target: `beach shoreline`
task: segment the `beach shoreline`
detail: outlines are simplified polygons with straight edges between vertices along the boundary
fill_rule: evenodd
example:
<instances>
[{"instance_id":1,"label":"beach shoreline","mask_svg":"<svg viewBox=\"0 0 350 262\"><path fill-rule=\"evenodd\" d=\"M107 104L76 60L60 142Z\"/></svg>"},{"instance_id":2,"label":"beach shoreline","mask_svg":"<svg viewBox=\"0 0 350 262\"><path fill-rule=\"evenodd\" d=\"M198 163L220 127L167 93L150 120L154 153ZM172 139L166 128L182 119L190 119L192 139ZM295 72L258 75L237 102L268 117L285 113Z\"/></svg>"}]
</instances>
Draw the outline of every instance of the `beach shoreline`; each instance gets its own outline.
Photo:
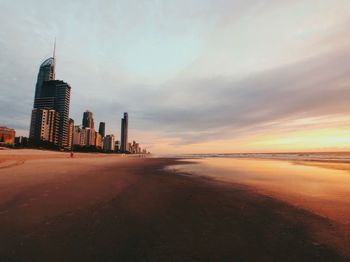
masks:
<instances>
[{"instance_id":1,"label":"beach shoreline","mask_svg":"<svg viewBox=\"0 0 350 262\"><path fill-rule=\"evenodd\" d=\"M253 261L269 261L273 260L288 261L347 261L347 251L336 245L338 238L335 226L325 219L272 198L257 193L243 185L226 183L207 178L175 174L165 169L166 165L185 164L186 160L171 158L144 158L103 155L99 157L95 155L77 154L75 159L70 159L67 153L29 155L23 151L24 157L14 158L24 163L0 169L0 256L3 260L22 261L29 258L35 261L114 261L118 259L122 261L233 261L231 259ZM10 153L5 156L0 154L0 160L11 161Z\"/></svg>"}]
</instances>

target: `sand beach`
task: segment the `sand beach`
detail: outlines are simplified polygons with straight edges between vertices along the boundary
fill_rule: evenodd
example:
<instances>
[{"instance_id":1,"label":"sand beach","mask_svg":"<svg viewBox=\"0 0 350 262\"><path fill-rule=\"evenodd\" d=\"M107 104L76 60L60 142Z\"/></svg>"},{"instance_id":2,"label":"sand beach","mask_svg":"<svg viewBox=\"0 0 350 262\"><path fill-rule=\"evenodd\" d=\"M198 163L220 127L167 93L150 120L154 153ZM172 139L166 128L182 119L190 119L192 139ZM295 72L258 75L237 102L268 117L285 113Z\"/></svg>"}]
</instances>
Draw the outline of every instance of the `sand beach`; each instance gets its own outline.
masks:
<instances>
[{"instance_id":1,"label":"sand beach","mask_svg":"<svg viewBox=\"0 0 350 262\"><path fill-rule=\"evenodd\" d=\"M349 240L339 233L336 224L326 218L282 200L256 191L250 186L237 183L229 183L208 177L198 176L171 171L165 167L188 163L187 160L172 158L143 158L132 156L123 157L119 155L95 154L77 154L71 159L68 153L33 150L0 150L0 261L7 261L349 261L349 252L345 247Z\"/></svg>"}]
</instances>

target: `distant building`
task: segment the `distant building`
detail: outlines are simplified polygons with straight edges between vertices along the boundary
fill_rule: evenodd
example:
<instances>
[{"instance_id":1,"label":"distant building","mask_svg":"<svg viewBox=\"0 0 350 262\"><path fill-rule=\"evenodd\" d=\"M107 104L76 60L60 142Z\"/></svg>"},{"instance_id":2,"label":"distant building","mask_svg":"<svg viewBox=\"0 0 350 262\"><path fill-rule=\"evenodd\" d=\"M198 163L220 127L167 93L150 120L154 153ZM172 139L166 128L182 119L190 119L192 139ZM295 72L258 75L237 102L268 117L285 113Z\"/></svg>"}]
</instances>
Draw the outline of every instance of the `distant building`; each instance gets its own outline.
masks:
<instances>
[{"instance_id":1,"label":"distant building","mask_svg":"<svg viewBox=\"0 0 350 262\"><path fill-rule=\"evenodd\" d=\"M99 125L99 133L102 137L103 139L105 136L105 122L100 122Z\"/></svg>"},{"instance_id":2,"label":"distant building","mask_svg":"<svg viewBox=\"0 0 350 262\"><path fill-rule=\"evenodd\" d=\"M90 146L95 146L96 144L95 145L96 141L96 133L94 129L92 128L85 128L87 132L87 145Z\"/></svg>"},{"instance_id":3,"label":"distant building","mask_svg":"<svg viewBox=\"0 0 350 262\"><path fill-rule=\"evenodd\" d=\"M18 136L20 137L15 137L15 145L19 147L27 147L28 145L28 138L23 136Z\"/></svg>"},{"instance_id":4,"label":"distant building","mask_svg":"<svg viewBox=\"0 0 350 262\"><path fill-rule=\"evenodd\" d=\"M74 128L74 121L73 119L69 119L68 136L68 147L71 149L73 145Z\"/></svg>"},{"instance_id":5,"label":"distant building","mask_svg":"<svg viewBox=\"0 0 350 262\"><path fill-rule=\"evenodd\" d=\"M103 147L104 151L109 152L116 150L115 149L115 138L113 134L111 135L109 135L105 136L104 140L103 141Z\"/></svg>"},{"instance_id":6,"label":"distant building","mask_svg":"<svg viewBox=\"0 0 350 262\"><path fill-rule=\"evenodd\" d=\"M120 152L120 141L115 141L115 150L113 151L117 152Z\"/></svg>"},{"instance_id":7,"label":"distant building","mask_svg":"<svg viewBox=\"0 0 350 262\"><path fill-rule=\"evenodd\" d=\"M87 128L94 129L94 124L93 113L87 110L87 111L84 112L83 117L82 123L83 127L83 128Z\"/></svg>"},{"instance_id":8,"label":"distant building","mask_svg":"<svg viewBox=\"0 0 350 262\"><path fill-rule=\"evenodd\" d=\"M124 153L128 152L129 150L128 145L128 112L127 114L125 111L124 116L121 121L121 152Z\"/></svg>"},{"instance_id":9,"label":"distant building","mask_svg":"<svg viewBox=\"0 0 350 262\"><path fill-rule=\"evenodd\" d=\"M80 146L86 146L86 130L81 128L80 126L74 126L73 139L73 145Z\"/></svg>"},{"instance_id":10,"label":"distant building","mask_svg":"<svg viewBox=\"0 0 350 262\"><path fill-rule=\"evenodd\" d=\"M102 149L103 147L103 142L102 138L103 139L100 133L96 132L95 133L95 147L98 149Z\"/></svg>"},{"instance_id":11,"label":"distant building","mask_svg":"<svg viewBox=\"0 0 350 262\"><path fill-rule=\"evenodd\" d=\"M16 134L15 130L7 127L0 127L0 145L14 145L15 141L15 134Z\"/></svg>"},{"instance_id":12,"label":"distant building","mask_svg":"<svg viewBox=\"0 0 350 262\"><path fill-rule=\"evenodd\" d=\"M132 144L130 142L129 145L129 152L132 154L139 154L141 153L141 149L140 147L138 142L137 144L134 140Z\"/></svg>"}]
</instances>

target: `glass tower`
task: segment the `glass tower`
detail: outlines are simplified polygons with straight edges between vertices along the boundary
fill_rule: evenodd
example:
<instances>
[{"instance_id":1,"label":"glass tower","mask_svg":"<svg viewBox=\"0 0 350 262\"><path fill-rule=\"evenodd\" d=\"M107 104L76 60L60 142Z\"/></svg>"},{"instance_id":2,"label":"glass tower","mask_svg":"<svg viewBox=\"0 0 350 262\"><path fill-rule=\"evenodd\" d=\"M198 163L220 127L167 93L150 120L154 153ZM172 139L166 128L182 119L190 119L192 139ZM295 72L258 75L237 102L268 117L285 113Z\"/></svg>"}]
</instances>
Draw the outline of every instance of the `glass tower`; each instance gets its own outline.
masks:
<instances>
[{"instance_id":1,"label":"glass tower","mask_svg":"<svg viewBox=\"0 0 350 262\"><path fill-rule=\"evenodd\" d=\"M46 59L41 65L39 69L35 91L35 99L41 96L43 85L45 81L54 80L55 80L55 58L53 57L49 57L51 58Z\"/></svg>"},{"instance_id":2,"label":"glass tower","mask_svg":"<svg viewBox=\"0 0 350 262\"><path fill-rule=\"evenodd\" d=\"M121 152L124 153L128 152L128 112L127 114L125 111L124 116L121 121Z\"/></svg>"}]
</instances>

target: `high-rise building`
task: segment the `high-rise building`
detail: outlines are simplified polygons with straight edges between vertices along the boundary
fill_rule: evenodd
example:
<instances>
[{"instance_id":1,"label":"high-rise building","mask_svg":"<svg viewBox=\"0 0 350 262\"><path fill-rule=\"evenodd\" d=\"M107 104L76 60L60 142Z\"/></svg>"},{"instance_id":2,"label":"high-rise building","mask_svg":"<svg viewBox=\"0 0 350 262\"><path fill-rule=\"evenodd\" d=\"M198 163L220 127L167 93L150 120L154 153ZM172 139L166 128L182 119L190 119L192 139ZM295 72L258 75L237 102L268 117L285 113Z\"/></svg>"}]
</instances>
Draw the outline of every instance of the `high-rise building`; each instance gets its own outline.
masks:
<instances>
[{"instance_id":1,"label":"high-rise building","mask_svg":"<svg viewBox=\"0 0 350 262\"><path fill-rule=\"evenodd\" d=\"M86 139L86 146L95 146L95 141L96 143L95 139L96 133L94 129L92 128L83 128L84 131L85 129Z\"/></svg>"},{"instance_id":2,"label":"high-rise building","mask_svg":"<svg viewBox=\"0 0 350 262\"><path fill-rule=\"evenodd\" d=\"M74 129L74 145L77 145L83 147L95 147L99 149L103 148L102 141L102 137L100 133L96 132L94 128L94 124L93 113L87 110L83 113L82 126L75 126ZM101 123L100 125L100 131L101 129L104 133L104 124L103 127L103 131L101 128Z\"/></svg>"},{"instance_id":3,"label":"high-rise building","mask_svg":"<svg viewBox=\"0 0 350 262\"><path fill-rule=\"evenodd\" d=\"M95 147L98 149L102 149L103 145L102 141L102 137L100 133L96 132L95 133Z\"/></svg>"},{"instance_id":4,"label":"high-rise building","mask_svg":"<svg viewBox=\"0 0 350 262\"><path fill-rule=\"evenodd\" d=\"M56 110L50 109L44 109L34 108L32 111L30 131L30 137L35 144L42 142L40 141L45 141L54 144L58 144L59 119L59 114Z\"/></svg>"},{"instance_id":5,"label":"high-rise building","mask_svg":"<svg viewBox=\"0 0 350 262\"><path fill-rule=\"evenodd\" d=\"M87 111L84 112L82 122L83 128L87 128L94 129L94 126L93 113L87 110Z\"/></svg>"},{"instance_id":6,"label":"high-rise building","mask_svg":"<svg viewBox=\"0 0 350 262\"><path fill-rule=\"evenodd\" d=\"M81 144L81 130L80 126L74 126L73 137L73 146L78 145L80 146Z\"/></svg>"},{"instance_id":7,"label":"high-rise building","mask_svg":"<svg viewBox=\"0 0 350 262\"><path fill-rule=\"evenodd\" d=\"M105 122L100 122L99 125L99 134L103 137L101 138L105 137Z\"/></svg>"},{"instance_id":8,"label":"high-rise building","mask_svg":"<svg viewBox=\"0 0 350 262\"><path fill-rule=\"evenodd\" d=\"M74 126L73 143L73 145L84 146L88 145L87 144L87 134L86 129L84 129L79 126Z\"/></svg>"},{"instance_id":9,"label":"high-rise building","mask_svg":"<svg viewBox=\"0 0 350 262\"><path fill-rule=\"evenodd\" d=\"M71 87L66 83L55 79L55 65L56 61L55 54L55 47L54 49L54 55L43 62L40 66L35 90L34 107L32 111L30 133L30 138L31 142L36 144L45 141L52 143L61 148L67 148L69 145L69 108Z\"/></svg>"},{"instance_id":10,"label":"high-rise building","mask_svg":"<svg viewBox=\"0 0 350 262\"><path fill-rule=\"evenodd\" d=\"M121 152L124 153L128 152L128 112L127 114L125 111L124 116L121 121Z\"/></svg>"},{"instance_id":11,"label":"high-rise building","mask_svg":"<svg viewBox=\"0 0 350 262\"><path fill-rule=\"evenodd\" d=\"M68 130L68 147L71 149L73 145L74 133L74 121L73 119L69 119Z\"/></svg>"},{"instance_id":12,"label":"high-rise building","mask_svg":"<svg viewBox=\"0 0 350 262\"><path fill-rule=\"evenodd\" d=\"M69 143L69 115L70 95L71 87L66 83L62 81L58 80L52 80L44 82L41 88L40 95L35 99L34 104L34 109L32 113L32 119L31 128L30 138L34 141L43 140L36 134L40 133L39 129L42 127L37 123L42 123L46 120L39 118L45 115L38 114L38 110L54 110L58 113L58 117L55 117L54 122L54 126L59 127L53 131L58 133L53 136L57 136L57 143L54 143L62 148L68 147ZM37 114L35 117L33 114Z\"/></svg>"},{"instance_id":13,"label":"high-rise building","mask_svg":"<svg viewBox=\"0 0 350 262\"><path fill-rule=\"evenodd\" d=\"M115 138L113 134L111 135L109 135L105 136L104 140L103 141L103 147L104 151L109 152L116 150L115 149Z\"/></svg>"}]
</instances>

